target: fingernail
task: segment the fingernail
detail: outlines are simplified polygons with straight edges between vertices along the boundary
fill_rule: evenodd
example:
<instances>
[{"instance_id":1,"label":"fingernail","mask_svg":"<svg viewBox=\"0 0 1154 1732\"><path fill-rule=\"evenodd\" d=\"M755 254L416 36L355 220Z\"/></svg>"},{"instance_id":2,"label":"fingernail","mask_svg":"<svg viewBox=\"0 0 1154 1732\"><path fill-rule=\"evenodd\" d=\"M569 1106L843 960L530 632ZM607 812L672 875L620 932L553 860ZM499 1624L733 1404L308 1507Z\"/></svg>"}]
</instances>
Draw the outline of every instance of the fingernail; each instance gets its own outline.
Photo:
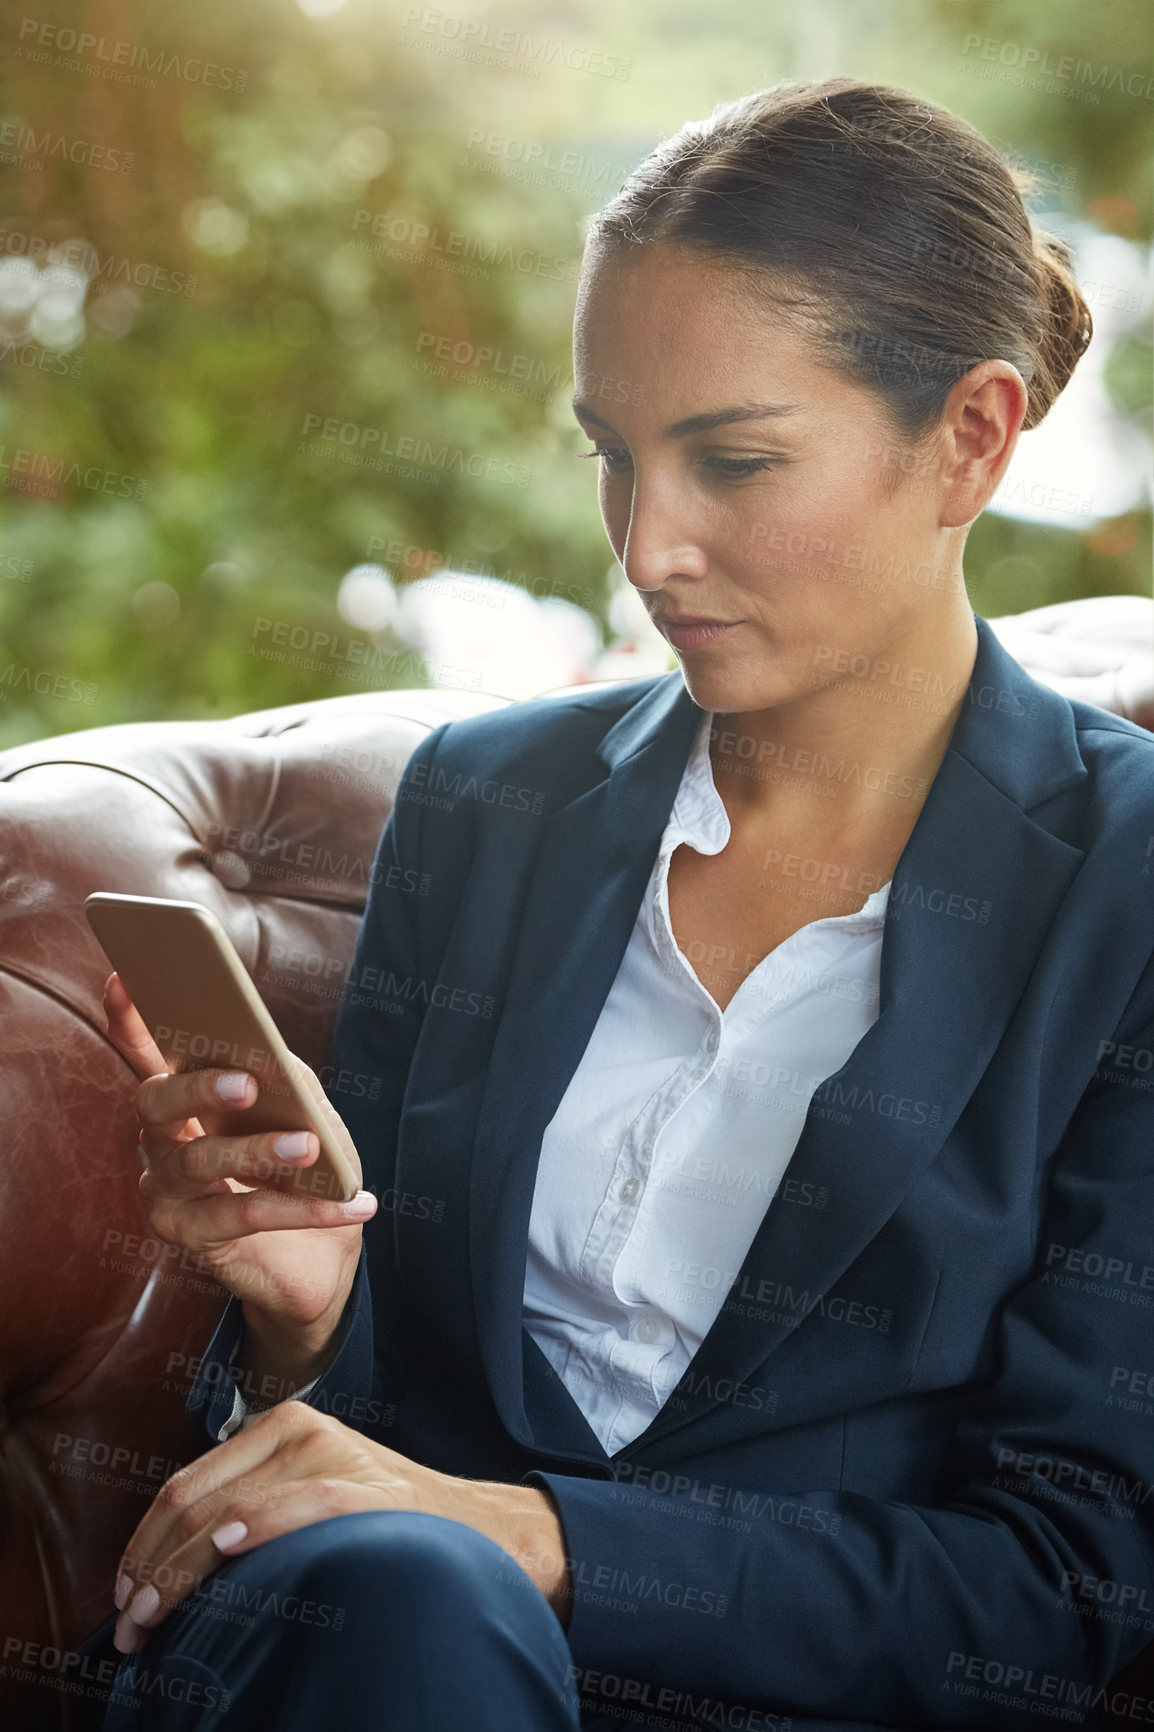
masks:
<instances>
[{"instance_id":1,"label":"fingernail","mask_svg":"<svg viewBox=\"0 0 1154 1732\"><path fill-rule=\"evenodd\" d=\"M292 1132L279 1135L274 1144L275 1152L280 1159L288 1161L299 1160L311 1155L314 1151L315 1138L311 1132Z\"/></svg>"},{"instance_id":2,"label":"fingernail","mask_svg":"<svg viewBox=\"0 0 1154 1732\"><path fill-rule=\"evenodd\" d=\"M118 1621L113 1634L113 1643L117 1650L124 1654L131 1654L139 1650L144 1644L148 1635L125 1612Z\"/></svg>"},{"instance_id":3,"label":"fingernail","mask_svg":"<svg viewBox=\"0 0 1154 1732\"><path fill-rule=\"evenodd\" d=\"M230 1073L218 1077L215 1084L215 1090L219 1098L233 1102L243 1099L248 1090L249 1080L247 1073Z\"/></svg>"},{"instance_id":4,"label":"fingernail","mask_svg":"<svg viewBox=\"0 0 1154 1732\"><path fill-rule=\"evenodd\" d=\"M226 1551L241 1543L246 1538L248 1531L247 1525L240 1521L234 1521L221 1527L211 1534L211 1538L214 1545L219 1551Z\"/></svg>"},{"instance_id":5,"label":"fingernail","mask_svg":"<svg viewBox=\"0 0 1154 1732\"><path fill-rule=\"evenodd\" d=\"M137 1625L144 1625L147 1621L160 1607L160 1597L158 1591L151 1583L140 1590L127 1608L128 1617Z\"/></svg>"},{"instance_id":6,"label":"fingernail","mask_svg":"<svg viewBox=\"0 0 1154 1732\"><path fill-rule=\"evenodd\" d=\"M133 1581L126 1574L122 1574L118 1580L114 1596L114 1606L119 1611L123 1611L135 1590Z\"/></svg>"},{"instance_id":7,"label":"fingernail","mask_svg":"<svg viewBox=\"0 0 1154 1732\"><path fill-rule=\"evenodd\" d=\"M376 1200L372 1193L361 1191L354 1198L340 1203L339 1207L341 1211L347 1218L355 1220L366 1219L374 1213L376 1208Z\"/></svg>"}]
</instances>

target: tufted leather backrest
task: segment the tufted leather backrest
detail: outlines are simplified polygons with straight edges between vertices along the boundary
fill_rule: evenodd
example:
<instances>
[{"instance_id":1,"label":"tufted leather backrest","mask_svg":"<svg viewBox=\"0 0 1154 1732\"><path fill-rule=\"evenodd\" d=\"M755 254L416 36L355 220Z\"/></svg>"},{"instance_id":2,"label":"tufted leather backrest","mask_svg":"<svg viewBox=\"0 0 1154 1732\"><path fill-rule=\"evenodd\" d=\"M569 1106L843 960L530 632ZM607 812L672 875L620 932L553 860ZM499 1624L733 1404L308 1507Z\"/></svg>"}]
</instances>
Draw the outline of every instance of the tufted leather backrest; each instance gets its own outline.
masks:
<instances>
[{"instance_id":1,"label":"tufted leather backrest","mask_svg":"<svg viewBox=\"0 0 1154 1732\"><path fill-rule=\"evenodd\" d=\"M0 1397L0 1726L46 1732L83 1723L83 1678L65 1652L106 1616L119 1550L166 1477L197 1450L183 1408L194 1366L228 1295L187 1256L149 1236L139 1195L133 1072L106 1038L100 999L109 967L84 918L83 898L98 889L200 901L220 917L293 1051L323 1068L377 843L407 757L432 726L501 705L503 698L452 691L364 693L212 722L123 725L67 735L0 753L0 1118L5 1140L0 1165Z\"/></svg>"}]
</instances>

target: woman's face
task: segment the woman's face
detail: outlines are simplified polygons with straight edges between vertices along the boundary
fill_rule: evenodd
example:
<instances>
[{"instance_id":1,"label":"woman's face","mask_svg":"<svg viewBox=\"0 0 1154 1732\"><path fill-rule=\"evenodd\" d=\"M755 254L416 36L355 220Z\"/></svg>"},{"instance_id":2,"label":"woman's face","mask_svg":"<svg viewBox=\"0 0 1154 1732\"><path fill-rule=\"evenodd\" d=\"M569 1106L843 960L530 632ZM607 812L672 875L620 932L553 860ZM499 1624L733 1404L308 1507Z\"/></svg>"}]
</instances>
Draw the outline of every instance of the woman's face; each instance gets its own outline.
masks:
<instances>
[{"instance_id":1,"label":"woman's face","mask_svg":"<svg viewBox=\"0 0 1154 1732\"><path fill-rule=\"evenodd\" d=\"M899 658L959 592L958 532L941 529L932 453L916 455L920 478L909 477L910 453L899 448L878 396L819 362L810 340L786 311L779 314L736 271L685 248L650 246L587 263L578 298L575 332L576 414L599 454L601 508L611 546L650 614L679 655L687 688L700 706L726 712L772 708L812 694L850 657ZM674 630L674 619L724 621L721 632Z\"/></svg>"}]
</instances>

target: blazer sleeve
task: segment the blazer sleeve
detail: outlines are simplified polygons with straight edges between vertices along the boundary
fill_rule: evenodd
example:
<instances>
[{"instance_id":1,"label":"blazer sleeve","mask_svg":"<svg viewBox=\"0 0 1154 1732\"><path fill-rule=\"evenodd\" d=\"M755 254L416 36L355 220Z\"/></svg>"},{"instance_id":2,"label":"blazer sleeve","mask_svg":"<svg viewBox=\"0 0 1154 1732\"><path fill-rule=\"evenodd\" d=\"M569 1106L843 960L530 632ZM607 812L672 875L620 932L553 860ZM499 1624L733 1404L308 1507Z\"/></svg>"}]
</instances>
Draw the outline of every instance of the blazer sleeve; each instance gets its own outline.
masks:
<instances>
[{"instance_id":1,"label":"blazer sleeve","mask_svg":"<svg viewBox=\"0 0 1154 1732\"><path fill-rule=\"evenodd\" d=\"M1154 1701L1136 1695L1120 1710L1106 1686L1154 1637L1154 1288L1142 1285L1154 1258L1154 1071L1154 976L1149 967L1049 1166L1033 1276L1010 1296L1001 1315L999 1370L953 1435L943 1463L941 1502L921 1507L816 1487L795 1499L827 1513L808 1530L752 1515L748 1534L678 1520L673 1498L603 1481L536 1472L525 1480L548 1488L562 1519L574 1590L569 1639L576 1667L802 1716L906 1725L1039 1726L1041 1716L1094 1726L1106 1708L1154 1725Z\"/></svg>"},{"instance_id":2,"label":"blazer sleeve","mask_svg":"<svg viewBox=\"0 0 1154 1732\"><path fill-rule=\"evenodd\" d=\"M406 796L425 780L448 722L431 731L407 759L392 809L378 842L370 876L371 889L334 1032L332 1074L325 1092L348 1129L361 1159L364 1186L379 1196L391 1183L398 1127L409 1070L423 1014L416 997L404 1001L400 1015L370 1016L355 1008L368 954L401 977L420 975L421 965L412 903L420 884L420 803ZM375 1289L390 1285L391 1259L379 1258L370 1269L369 1246L389 1225L375 1217L368 1227L344 1318L344 1334L336 1354L307 1396L308 1403L370 1433L388 1425L388 1407L378 1354L389 1364L389 1342L375 1342L369 1274ZM244 1329L241 1303L232 1297L198 1368L186 1405L195 1418L204 1447L212 1447L233 1410L233 1385L229 1367Z\"/></svg>"}]
</instances>

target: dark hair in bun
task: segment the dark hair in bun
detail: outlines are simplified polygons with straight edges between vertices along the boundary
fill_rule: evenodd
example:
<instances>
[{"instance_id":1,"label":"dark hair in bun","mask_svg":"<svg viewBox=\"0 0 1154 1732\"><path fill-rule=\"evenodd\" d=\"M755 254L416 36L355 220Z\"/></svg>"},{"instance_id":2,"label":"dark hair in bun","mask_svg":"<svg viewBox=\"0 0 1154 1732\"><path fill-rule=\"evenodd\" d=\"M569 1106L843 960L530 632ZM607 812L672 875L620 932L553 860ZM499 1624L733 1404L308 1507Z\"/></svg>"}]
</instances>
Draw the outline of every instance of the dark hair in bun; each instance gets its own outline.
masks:
<instances>
[{"instance_id":1,"label":"dark hair in bun","mask_svg":"<svg viewBox=\"0 0 1154 1732\"><path fill-rule=\"evenodd\" d=\"M1023 426L1028 429L1038 424L1067 382L1089 343L1092 332L1091 316L1072 274L1069 249L1060 238L1037 230L1034 237L1035 262L1039 275L1039 291L1046 304L1047 313L1034 374L1029 384L1029 405Z\"/></svg>"},{"instance_id":2,"label":"dark hair in bun","mask_svg":"<svg viewBox=\"0 0 1154 1732\"><path fill-rule=\"evenodd\" d=\"M744 271L803 316L827 361L880 393L900 434L914 439L937 421L955 380L983 359L1003 358L1017 367L1029 390L1025 428L1037 426L1067 381L1091 337L1091 317L1070 272L1068 251L1060 239L1033 231L1014 172L981 135L958 117L905 91L842 78L816 82L789 81L718 107L707 121L688 123L647 157L589 225L590 257L654 243L693 247Z\"/></svg>"}]
</instances>

